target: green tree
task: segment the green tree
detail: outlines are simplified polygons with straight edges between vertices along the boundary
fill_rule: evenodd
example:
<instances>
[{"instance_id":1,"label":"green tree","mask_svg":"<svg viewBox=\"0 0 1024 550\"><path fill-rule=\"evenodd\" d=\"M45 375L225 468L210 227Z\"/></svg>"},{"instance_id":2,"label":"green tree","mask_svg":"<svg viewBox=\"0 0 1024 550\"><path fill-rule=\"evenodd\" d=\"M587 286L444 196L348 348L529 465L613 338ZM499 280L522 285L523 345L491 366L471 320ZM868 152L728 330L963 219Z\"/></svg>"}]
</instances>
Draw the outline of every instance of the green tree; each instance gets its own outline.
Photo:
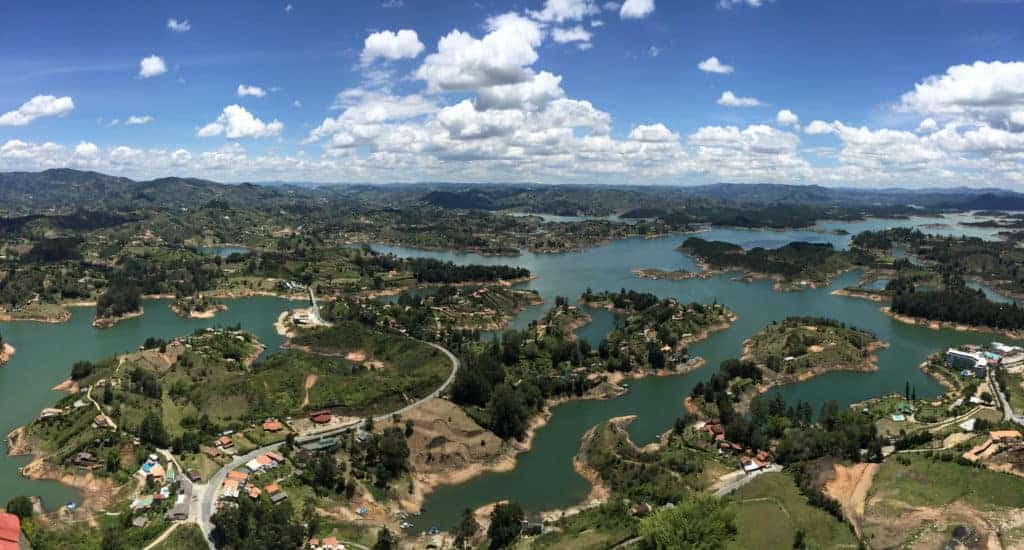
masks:
<instances>
[{"instance_id":1,"label":"green tree","mask_svg":"<svg viewBox=\"0 0 1024 550\"><path fill-rule=\"evenodd\" d=\"M463 513L459 524L455 531L456 536L455 543L457 548L464 549L472 538L479 531L480 527L471 509L466 508Z\"/></svg>"},{"instance_id":2,"label":"green tree","mask_svg":"<svg viewBox=\"0 0 1024 550\"><path fill-rule=\"evenodd\" d=\"M491 429L495 434L504 439L512 437L521 438L525 432L528 413L520 398L512 387L506 384L501 384L495 389L488 406L491 419Z\"/></svg>"},{"instance_id":3,"label":"green tree","mask_svg":"<svg viewBox=\"0 0 1024 550\"><path fill-rule=\"evenodd\" d=\"M153 411L148 411L144 417L139 429L139 434L140 440L144 443L148 443L161 448L166 447L169 443L169 439L168 434L159 416Z\"/></svg>"},{"instance_id":4,"label":"green tree","mask_svg":"<svg viewBox=\"0 0 1024 550\"><path fill-rule=\"evenodd\" d=\"M17 496L8 501L6 507L7 512L16 515L22 520L32 517L33 511L33 506L31 500L26 496Z\"/></svg>"},{"instance_id":5,"label":"green tree","mask_svg":"<svg viewBox=\"0 0 1024 550\"><path fill-rule=\"evenodd\" d=\"M699 496L693 499L682 502L672 509L664 508L641 522L639 532L650 546L659 550L709 550L722 548L735 536L736 530L733 514L727 510L725 503L719 499L711 496Z\"/></svg>"},{"instance_id":6,"label":"green tree","mask_svg":"<svg viewBox=\"0 0 1024 550\"><path fill-rule=\"evenodd\" d=\"M397 542L388 528L384 527L378 533L378 537L373 547L373 550L391 550L397 547Z\"/></svg>"},{"instance_id":7,"label":"green tree","mask_svg":"<svg viewBox=\"0 0 1024 550\"><path fill-rule=\"evenodd\" d=\"M522 530L522 526L525 515L521 507L516 503L501 503L495 506L491 514L491 523L487 533L490 540L490 549L498 549L509 547L519 536Z\"/></svg>"}]
</instances>

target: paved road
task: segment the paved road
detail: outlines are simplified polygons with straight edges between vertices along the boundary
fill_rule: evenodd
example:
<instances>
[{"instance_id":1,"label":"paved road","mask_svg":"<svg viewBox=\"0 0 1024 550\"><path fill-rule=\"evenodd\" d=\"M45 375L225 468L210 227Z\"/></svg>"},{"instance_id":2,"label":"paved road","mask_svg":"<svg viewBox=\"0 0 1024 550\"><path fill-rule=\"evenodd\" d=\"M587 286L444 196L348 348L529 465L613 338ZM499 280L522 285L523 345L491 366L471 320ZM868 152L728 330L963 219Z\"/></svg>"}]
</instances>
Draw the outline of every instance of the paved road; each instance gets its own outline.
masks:
<instances>
[{"instance_id":1,"label":"paved road","mask_svg":"<svg viewBox=\"0 0 1024 550\"><path fill-rule=\"evenodd\" d=\"M750 482L758 476L765 473L776 472L783 472L782 465L775 464L759 471L748 474L741 471L729 474L719 479L724 482L715 492L716 496L720 497L730 493L736 490Z\"/></svg>"},{"instance_id":2,"label":"paved road","mask_svg":"<svg viewBox=\"0 0 1024 550\"><path fill-rule=\"evenodd\" d=\"M236 458L216 472L208 481L205 486L195 486L194 490L200 494L198 522L208 540L213 529L210 519L214 511L214 504L216 495L228 473L269 450L276 450L282 446L284 442L280 442L253 450L245 455ZM442 385L429 395L413 403L395 411L374 417L374 421L384 421L390 419L393 415L406 413L437 397L447 389L454 380L461 365L460 360L447 349L440 345L426 341L422 342L437 349L446 355L453 365L449 376ZM355 428L363 423L359 422L352 425L349 429ZM209 548L214 548L212 541Z\"/></svg>"}]
</instances>

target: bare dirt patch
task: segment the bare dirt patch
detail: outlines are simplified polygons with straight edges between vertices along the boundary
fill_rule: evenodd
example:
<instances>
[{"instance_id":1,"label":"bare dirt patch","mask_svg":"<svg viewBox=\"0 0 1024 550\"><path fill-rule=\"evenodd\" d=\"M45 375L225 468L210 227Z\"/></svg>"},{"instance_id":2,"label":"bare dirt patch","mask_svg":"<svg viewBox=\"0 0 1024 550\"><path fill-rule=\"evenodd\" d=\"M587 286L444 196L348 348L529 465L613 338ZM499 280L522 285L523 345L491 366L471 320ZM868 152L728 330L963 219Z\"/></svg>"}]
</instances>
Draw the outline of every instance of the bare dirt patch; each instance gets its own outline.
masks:
<instances>
[{"instance_id":1,"label":"bare dirt patch","mask_svg":"<svg viewBox=\"0 0 1024 550\"><path fill-rule=\"evenodd\" d=\"M824 490L827 495L839 501L843 509L844 514L854 527L857 537L861 536L861 524L864 516L866 499L879 465L875 463L860 463L847 466L836 463L834 467L835 476L826 483Z\"/></svg>"},{"instance_id":2,"label":"bare dirt patch","mask_svg":"<svg viewBox=\"0 0 1024 550\"><path fill-rule=\"evenodd\" d=\"M309 403L309 393L312 388L318 380L318 376L315 374L310 373L309 375L308 373L304 382L304 397L300 407L303 408L307 407Z\"/></svg>"},{"instance_id":3,"label":"bare dirt patch","mask_svg":"<svg viewBox=\"0 0 1024 550\"><path fill-rule=\"evenodd\" d=\"M360 363L366 361L367 355L365 351L361 350L357 350L349 352L345 355L345 359L351 362Z\"/></svg>"}]
</instances>

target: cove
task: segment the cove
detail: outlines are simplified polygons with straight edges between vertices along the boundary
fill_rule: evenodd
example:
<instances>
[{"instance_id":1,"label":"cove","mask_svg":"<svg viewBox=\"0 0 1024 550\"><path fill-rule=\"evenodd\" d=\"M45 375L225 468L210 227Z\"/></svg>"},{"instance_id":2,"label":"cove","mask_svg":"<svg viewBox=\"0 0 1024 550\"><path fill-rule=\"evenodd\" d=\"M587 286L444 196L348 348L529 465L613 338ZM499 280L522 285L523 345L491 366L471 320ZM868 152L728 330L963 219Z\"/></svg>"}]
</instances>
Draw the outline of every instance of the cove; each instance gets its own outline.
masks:
<instances>
[{"instance_id":1,"label":"cove","mask_svg":"<svg viewBox=\"0 0 1024 550\"><path fill-rule=\"evenodd\" d=\"M0 322L0 332L18 350L11 361L0 369L0 393L3 410L0 420L0 431L4 436L16 427L32 421L42 408L49 406L61 396L50 389L67 378L71 365L78 360L97 360L119 353L131 351L144 342L147 337L169 338L186 335L200 328L241 324L242 328L255 334L270 352L278 350L283 340L272 327L279 312L291 308L294 303L280 298L259 296L248 298L225 300L229 308L212 319L183 319L169 310L167 300L144 300L144 316L124 321L109 329L95 329L90 325L94 307L71 308L72 318L64 324L48 324L32 322ZM70 501L80 503L80 495L77 490L53 481L30 480L21 476L17 469L31 461L31 456L10 457L5 450L0 457L0 504L15 496L24 495L40 496L46 509L52 509Z\"/></svg>"},{"instance_id":2,"label":"cove","mask_svg":"<svg viewBox=\"0 0 1024 550\"><path fill-rule=\"evenodd\" d=\"M459 263L514 264L529 268L536 278L525 285L540 292L546 304L523 311L511 324L521 329L542 315L558 295L574 300L588 287L596 292L628 288L685 301L724 303L740 317L728 330L714 333L706 340L691 346L691 352L707 359L707 366L687 375L630 380L631 391L618 399L569 402L555 407L549 423L537 431L530 451L518 455L516 467L512 471L484 474L459 485L440 486L427 499L415 529L451 528L465 508L473 508L502 499L515 500L531 513L579 504L589 490L589 484L574 472L571 463L584 431L617 415L638 415L629 430L634 441L643 446L669 428L682 410L682 401L698 381L708 380L722 360L739 355L743 341L772 321L794 315L832 317L853 326L871 331L892 346L879 351L879 371L871 373L836 372L801 383L775 388L765 397L781 394L787 401L808 400L816 410L832 399L844 407L867 398L902 391L908 381L924 399L937 396L943 388L918 368L928 354L949 346L1000 339L991 334L930 329L901 323L883 314L877 303L829 294L832 290L858 284L860 271L850 271L836 278L830 287L783 293L772 290L772 281L739 282L732 273L701 280L665 281L638 279L630 273L634 267L696 270L693 259L675 249L685 237L679 235L652 239L626 239L578 252L549 255L525 253L516 258L496 258L456 252L428 251L393 246L373 245L373 249L402 256L427 256ZM804 232L751 231L714 229L700 235L705 238L724 236L748 248L767 241L798 241ZM849 236L817 233L838 241ZM604 330L615 322L604 318ZM585 334L589 340L600 335Z\"/></svg>"}]
</instances>

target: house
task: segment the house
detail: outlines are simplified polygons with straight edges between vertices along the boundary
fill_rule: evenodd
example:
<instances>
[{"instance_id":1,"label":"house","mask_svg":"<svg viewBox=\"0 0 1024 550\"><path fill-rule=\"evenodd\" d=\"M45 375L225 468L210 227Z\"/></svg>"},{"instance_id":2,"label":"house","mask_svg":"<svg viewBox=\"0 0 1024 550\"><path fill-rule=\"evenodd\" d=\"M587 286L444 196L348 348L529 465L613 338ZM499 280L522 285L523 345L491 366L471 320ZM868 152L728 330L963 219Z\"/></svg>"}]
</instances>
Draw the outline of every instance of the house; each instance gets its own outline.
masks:
<instances>
[{"instance_id":1,"label":"house","mask_svg":"<svg viewBox=\"0 0 1024 550\"><path fill-rule=\"evenodd\" d=\"M42 421L51 418L59 416L63 414L63 410L56 408L44 408L40 413L37 418L38 421Z\"/></svg>"},{"instance_id":2,"label":"house","mask_svg":"<svg viewBox=\"0 0 1024 550\"><path fill-rule=\"evenodd\" d=\"M165 514L165 518L170 521L184 521L188 519L189 515L189 497L185 494L179 494L176 499L174 506Z\"/></svg>"},{"instance_id":3,"label":"house","mask_svg":"<svg viewBox=\"0 0 1024 550\"><path fill-rule=\"evenodd\" d=\"M988 362L984 355L975 352L958 350L954 348L949 348L946 353L946 364L948 368L961 371L970 370L976 377L983 377L987 374Z\"/></svg>"},{"instance_id":4,"label":"house","mask_svg":"<svg viewBox=\"0 0 1024 550\"><path fill-rule=\"evenodd\" d=\"M99 459L90 452L78 452L73 459L73 463L77 466L85 468L91 468L95 466L99 463Z\"/></svg>"},{"instance_id":5,"label":"house","mask_svg":"<svg viewBox=\"0 0 1024 550\"><path fill-rule=\"evenodd\" d=\"M237 470L231 470L227 475L227 480L233 480L239 483L239 484L243 484L247 482L249 475L248 473Z\"/></svg>"},{"instance_id":6,"label":"house","mask_svg":"<svg viewBox=\"0 0 1024 550\"><path fill-rule=\"evenodd\" d=\"M643 502L635 505L631 508L632 515L639 517L645 517L650 514L651 514L653 510L650 504Z\"/></svg>"},{"instance_id":7,"label":"house","mask_svg":"<svg viewBox=\"0 0 1024 550\"><path fill-rule=\"evenodd\" d=\"M753 458L743 457L745 458L741 458L741 464L742 468L745 473L753 473L762 470L765 466L764 464Z\"/></svg>"},{"instance_id":8,"label":"house","mask_svg":"<svg viewBox=\"0 0 1024 550\"><path fill-rule=\"evenodd\" d=\"M30 548L27 538L22 534L20 519L17 515L5 512L0 512L0 549L5 550L14 550Z\"/></svg>"},{"instance_id":9,"label":"house","mask_svg":"<svg viewBox=\"0 0 1024 550\"><path fill-rule=\"evenodd\" d=\"M219 448L215 447L202 447L202 452L211 458L217 458L223 454Z\"/></svg>"},{"instance_id":10,"label":"house","mask_svg":"<svg viewBox=\"0 0 1024 550\"><path fill-rule=\"evenodd\" d=\"M131 509L134 511L141 510L145 510L149 509L152 505L154 500L153 495L144 495L134 499L131 505Z\"/></svg>"},{"instance_id":11,"label":"house","mask_svg":"<svg viewBox=\"0 0 1024 550\"><path fill-rule=\"evenodd\" d=\"M262 427L264 431L274 433L281 431L283 427L282 423L276 419L268 419L263 423Z\"/></svg>"},{"instance_id":12,"label":"house","mask_svg":"<svg viewBox=\"0 0 1024 550\"><path fill-rule=\"evenodd\" d=\"M201 475L199 471L195 469L191 468L186 470L186 475L191 482L197 482L201 481Z\"/></svg>"},{"instance_id":13,"label":"house","mask_svg":"<svg viewBox=\"0 0 1024 550\"><path fill-rule=\"evenodd\" d=\"M284 457L280 454L275 451L268 451L265 456L269 457L272 460L278 464L284 463Z\"/></svg>"},{"instance_id":14,"label":"house","mask_svg":"<svg viewBox=\"0 0 1024 550\"><path fill-rule=\"evenodd\" d=\"M309 417L312 422L319 424L325 424L330 422L332 418L332 413L328 410L321 410L310 413Z\"/></svg>"},{"instance_id":15,"label":"house","mask_svg":"<svg viewBox=\"0 0 1024 550\"><path fill-rule=\"evenodd\" d=\"M166 476L165 470L163 466L157 463L150 468L148 473L150 478L152 478L158 483L162 483Z\"/></svg>"},{"instance_id":16,"label":"house","mask_svg":"<svg viewBox=\"0 0 1024 550\"><path fill-rule=\"evenodd\" d=\"M239 489L240 483L236 480L231 479L227 479L223 482L222 489L222 498L229 499L237 499L239 493Z\"/></svg>"},{"instance_id":17,"label":"house","mask_svg":"<svg viewBox=\"0 0 1024 550\"><path fill-rule=\"evenodd\" d=\"M990 432L990 437L994 442L1001 443L1012 443L1021 441L1022 436L1020 432L1016 430L999 430Z\"/></svg>"},{"instance_id":18,"label":"house","mask_svg":"<svg viewBox=\"0 0 1024 550\"><path fill-rule=\"evenodd\" d=\"M216 441L216 446L222 449L227 449L233 447L233 441L231 437L227 435L224 435L219 437Z\"/></svg>"},{"instance_id":19,"label":"house","mask_svg":"<svg viewBox=\"0 0 1024 550\"><path fill-rule=\"evenodd\" d=\"M262 492L258 487L254 486L250 486L248 489L248 496L252 499L258 499Z\"/></svg>"},{"instance_id":20,"label":"house","mask_svg":"<svg viewBox=\"0 0 1024 550\"><path fill-rule=\"evenodd\" d=\"M271 483L264 487L264 491L269 495L272 503L277 504L287 499L287 494L282 491L281 490L277 483Z\"/></svg>"}]
</instances>

